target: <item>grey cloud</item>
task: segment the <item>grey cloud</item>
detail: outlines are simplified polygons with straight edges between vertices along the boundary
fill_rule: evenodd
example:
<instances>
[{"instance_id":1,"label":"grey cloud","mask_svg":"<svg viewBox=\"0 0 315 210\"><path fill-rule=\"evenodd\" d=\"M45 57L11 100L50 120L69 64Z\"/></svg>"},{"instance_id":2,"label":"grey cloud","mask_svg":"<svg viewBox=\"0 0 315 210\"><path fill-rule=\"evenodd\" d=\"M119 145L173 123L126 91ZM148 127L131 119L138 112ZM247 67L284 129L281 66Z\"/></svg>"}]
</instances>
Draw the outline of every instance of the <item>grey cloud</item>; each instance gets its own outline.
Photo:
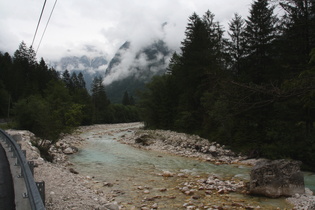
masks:
<instances>
[{"instance_id":1,"label":"grey cloud","mask_svg":"<svg viewBox=\"0 0 315 210\"><path fill-rule=\"evenodd\" d=\"M108 54L109 57L112 57L121 44L128 40L132 41L135 49L145 45L155 39L163 37L164 41L173 49L178 49L183 38L188 17L194 12L201 15L208 9L216 15L216 20L227 22L232 16L235 11L246 17L252 0L197 0L154 0L150 1L144 0L131 1L127 0L117 0L113 1L95 0L91 1L81 0L68 0L66 1L58 1L53 15L40 48L38 57L43 57L46 59L57 59L63 56L69 56L68 48L77 56L82 55L88 51L93 54L95 52ZM13 1L0 1L0 34L1 42L0 51L6 51L13 53L23 39L30 46L43 2L39 1L11 0ZM40 37L47 20L54 1L47 1L46 8L34 47L36 48ZM94 46L93 51L89 51L85 46ZM163 26L163 31L161 25L166 22L169 24Z\"/></svg>"}]
</instances>

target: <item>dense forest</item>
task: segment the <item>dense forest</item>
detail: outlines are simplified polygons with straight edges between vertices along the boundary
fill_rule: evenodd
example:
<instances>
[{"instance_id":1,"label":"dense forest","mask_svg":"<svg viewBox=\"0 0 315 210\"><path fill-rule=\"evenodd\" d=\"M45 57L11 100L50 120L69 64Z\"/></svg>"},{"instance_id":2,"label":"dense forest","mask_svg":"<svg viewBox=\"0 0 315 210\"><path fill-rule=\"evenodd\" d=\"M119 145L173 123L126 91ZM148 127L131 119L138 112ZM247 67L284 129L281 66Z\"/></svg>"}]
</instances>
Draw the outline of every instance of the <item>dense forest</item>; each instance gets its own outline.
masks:
<instances>
[{"instance_id":1,"label":"dense forest","mask_svg":"<svg viewBox=\"0 0 315 210\"><path fill-rule=\"evenodd\" d=\"M255 0L249 9L249 16L245 19L236 13L230 23L226 34L220 24L214 20L214 14L208 11L202 17L194 13L189 18L185 33L185 38L181 43L181 51L173 54L171 61L165 75L154 77L142 94L140 105L142 116L148 128L167 129L188 133L197 134L210 140L224 144L233 150L247 155L251 157L286 158L301 160L311 169L315 171L315 133L314 128L315 104L315 3L311 0L279 0L275 1ZM280 15L275 15L275 7Z\"/></svg>"},{"instance_id":2,"label":"dense forest","mask_svg":"<svg viewBox=\"0 0 315 210\"><path fill-rule=\"evenodd\" d=\"M94 77L90 95L85 86L85 82L81 73L71 73L65 70L62 74L47 66L44 60L37 61L34 50L22 42L14 54L0 53L0 119L14 119L12 127L30 130L39 137L51 140L51 144L56 142L61 133L71 132L76 126L83 125L139 121L139 115L149 129L166 129L194 134L225 145L235 151L240 152L250 157L289 158L300 160L311 170L315 170L315 133L314 129L315 107L315 6L314 0L254 0L249 10L249 15L245 18L235 14L226 33L219 22L215 21L215 15L208 10L202 17L195 13L189 17L184 39L181 43L181 51L174 53L164 75L155 77L147 85L146 89L138 96L139 100L136 107L133 97L125 93L121 104L113 104L108 100L102 77ZM275 7L281 15L275 13Z\"/></svg>"},{"instance_id":3,"label":"dense forest","mask_svg":"<svg viewBox=\"0 0 315 210\"><path fill-rule=\"evenodd\" d=\"M23 41L12 57L7 53L0 53L0 118L5 119L13 119L11 126L20 129L26 129L31 131L39 137L50 140L52 144L59 138L60 134L70 132L79 125L87 125L101 123L115 123L139 121L137 109L134 105L133 98L128 96L127 92L122 100L122 104L111 104L107 97L102 77L95 77L93 81L90 95L87 89L82 73L69 73L68 69L61 73L48 67L43 59L37 62L35 53L32 47L27 47Z\"/></svg>"}]
</instances>

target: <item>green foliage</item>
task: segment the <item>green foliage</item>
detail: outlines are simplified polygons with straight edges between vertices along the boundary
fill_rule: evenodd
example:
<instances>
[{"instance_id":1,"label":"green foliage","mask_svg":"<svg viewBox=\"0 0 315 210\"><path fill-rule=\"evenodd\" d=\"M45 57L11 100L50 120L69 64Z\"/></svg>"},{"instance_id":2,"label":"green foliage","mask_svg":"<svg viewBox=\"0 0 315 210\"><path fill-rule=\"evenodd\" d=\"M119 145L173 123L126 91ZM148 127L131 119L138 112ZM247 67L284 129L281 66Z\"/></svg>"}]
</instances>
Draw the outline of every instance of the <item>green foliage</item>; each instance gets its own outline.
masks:
<instances>
[{"instance_id":1,"label":"green foliage","mask_svg":"<svg viewBox=\"0 0 315 210\"><path fill-rule=\"evenodd\" d=\"M122 101L122 104L125 105L131 105L131 101L127 91L125 91Z\"/></svg>"},{"instance_id":2,"label":"green foliage","mask_svg":"<svg viewBox=\"0 0 315 210\"><path fill-rule=\"evenodd\" d=\"M49 107L48 103L42 97L38 96L30 96L29 98L23 99L16 103L14 110L15 115L18 126L20 128L32 131L39 137L46 139L57 139L59 133L54 131L51 127L54 127L55 121L52 116Z\"/></svg>"},{"instance_id":3,"label":"green foliage","mask_svg":"<svg viewBox=\"0 0 315 210\"><path fill-rule=\"evenodd\" d=\"M277 24L278 20L273 13L274 7L269 6L269 2L265 0L257 0L253 2L250 11L250 15L246 21L246 25L244 33L245 39L245 48L246 58L245 56L246 68L241 69L246 76L244 79L247 82L253 82L257 84L265 83L271 81L278 80L277 75L272 67L273 67L274 63L273 56L273 44L277 34Z\"/></svg>"},{"instance_id":4,"label":"green foliage","mask_svg":"<svg viewBox=\"0 0 315 210\"><path fill-rule=\"evenodd\" d=\"M9 94L3 86L2 82L0 80L0 99L1 97L0 106L0 118L7 118L9 115L8 111L9 111L10 96Z\"/></svg>"},{"instance_id":5,"label":"green foliage","mask_svg":"<svg viewBox=\"0 0 315 210\"><path fill-rule=\"evenodd\" d=\"M315 57L315 46L314 31L315 15L315 4L310 1L295 1L283 0L281 6L286 9L287 14L281 20L285 27L278 27L278 19L273 13L274 7L269 5L269 1L255 0L251 6L249 17L245 21L237 14L230 23L229 42L222 37L222 30L219 23L214 22L214 15L208 11L201 19L195 12L189 19L181 49L181 53L174 53L165 75L153 78L141 96L140 104L142 117L147 127L162 129L168 129L197 134L225 145L237 152L253 157L264 157L272 159L287 158L302 160L310 169L315 170L315 131L314 127L315 113L315 69L314 65ZM228 48L229 55L225 54Z\"/></svg>"},{"instance_id":6,"label":"green foliage","mask_svg":"<svg viewBox=\"0 0 315 210\"><path fill-rule=\"evenodd\" d=\"M245 21L241 16L236 13L233 18L229 24L229 28L230 32L228 32L229 35L231 40L229 44L229 53L231 57L231 69L237 73L237 74L240 73L241 69L241 62L245 55L246 40L245 39Z\"/></svg>"},{"instance_id":7,"label":"green foliage","mask_svg":"<svg viewBox=\"0 0 315 210\"><path fill-rule=\"evenodd\" d=\"M59 137L60 133L65 132L69 132L73 128L81 124L82 118L82 110L83 106L78 104L74 104L68 99L69 97L67 90L61 83L52 83L46 92L46 97L44 98L40 96L31 96L27 98L19 100L15 105L14 110L15 115L15 119L18 124L18 128L29 130L33 132L37 136L44 139L48 139L55 143Z\"/></svg>"},{"instance_id":8,"label":"green foliage","mask_svg":"<svg viewBox=\"0 0 315 210\"><path fill-rule=\"evenodd\" d=\"M28 48L23 41L16 51L13 58L8 53L2 54L0 51L0 119L5 118L14 118L14 121L8 125L18 129L27 129L34 133L39 138L33 139L33 144L39 148L42 156L46 159L51 161L53 157L49 156L49 149L52 144L56 143L61 133L67 133L73 131L77 126L84 125L89 125L93 123L115 123L139 121L138 107L130 105L134 104L134 98L128 96L128 102L127 106L111 104L107 97L104 85L102 83L103 79L100 77L96 77L93 82L91 96L85 88L85 82L82 73L71 73L65 69L61 77L53 68L49 68L43 59L37 62L35 53L32 47Z\"/></svg>"},{"instance_id":9,"label":"green foliage","mask_svg":"<svg viewBox=\"0 0 315 210\"><path fill-rule=\"evenodd\" d=\"M110 112L109 113L111 117L110 122L111 123L136 122L140 120L139 117L138 108L134 106L118 104L113 104L109 105L109 107Z\"/></svg>"},{"instance_id":10,"label":"green foliage","mask_svg":"<svg viewBox=\"0 0 315 210\"><path fill-rule=\"evenodd\" d=\"M102 123L106 118L106 113L107 115L106 109L107 109L110 102L107 97L105 89L105 87L102 83L103 81L102 77L95 77L92 84L92 100L94 111L93 118L95 123Z\"/></svg>"},{"instance_id":11,"label":"green foliage","mask_svg":"<svg viewBox=\"0 0 315 210\"><path fill-rule=\"evenodd\" d=\"M77 127L77 126L81 125L82 119L82 111L84 106L79 104L72 104L71 106L65 114L65 123L66 127L73 128Z\"/></svg>"},{"instance_id":12,"label":"green foliage","mask_svg":"<svg viewBox=\"0 0 315 210\"><path fill-rule=\"evenodd\" d=\"M285 0L280 3L282 8L286 11L286 15L284 17L282 21L283 25L280 49L280 54L283 54L284 59L281 60L282 67L284 68L286 75L292 76L296 76L300 72L306 69L309 59L309 54L312 48L315 48L315 6L314 1L310 0L305 0L301 1L295 0Z\"/></svg>"},{"instance_id":13,"label":"green foliage","mask_svg":"<svg viewBox=\"0 0 315 210\"><path fill-rule=\"evenodd\" d=\"M140 108L141 106L141 117L145 122L148 127L168 129L174 128L174 118L176 114L176 106L173 105L176 103L176 88L173 83L172 79L168 74L163 76L159 76L153 77L152 82L147 85L147 90L141 93Z\"/></svg>"}]
</instances>

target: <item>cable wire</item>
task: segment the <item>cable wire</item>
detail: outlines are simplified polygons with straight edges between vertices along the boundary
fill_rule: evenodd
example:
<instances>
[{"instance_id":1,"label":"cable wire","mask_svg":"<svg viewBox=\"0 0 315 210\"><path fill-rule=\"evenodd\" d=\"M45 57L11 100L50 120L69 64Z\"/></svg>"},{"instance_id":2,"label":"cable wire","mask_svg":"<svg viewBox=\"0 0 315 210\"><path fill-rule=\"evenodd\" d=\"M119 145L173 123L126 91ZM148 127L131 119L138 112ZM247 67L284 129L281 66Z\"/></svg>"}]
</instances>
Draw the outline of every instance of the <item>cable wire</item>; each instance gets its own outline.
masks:
<instances>
[{"instance_id":1,"label":"cable wire","mask_svg":"<svg viewBox=\"0 0 315 210\"><path fill-rule=\"evenodd\" d=\"M40 16L36 29L33 39L31 47L32 46L33 46L34 41L37 33L38 29L42 16L43 13L45 8L46 2L48 0L45 0L42 10Z\"/></svg>"},{"instance_id":2,"label":"cable wire","mask_svg":"<svg viewBox=\"0 0 315 210\"><path fill-rule=\"evenodd\" d=\"M55 0L55 3L54 4L48 20L47 22L44 30L39 43L37 48L36 53L36 55L40 46L45 33L48 25L49 23L54 10L57 2L57 0Z\"/></svg>"}]
</instances>

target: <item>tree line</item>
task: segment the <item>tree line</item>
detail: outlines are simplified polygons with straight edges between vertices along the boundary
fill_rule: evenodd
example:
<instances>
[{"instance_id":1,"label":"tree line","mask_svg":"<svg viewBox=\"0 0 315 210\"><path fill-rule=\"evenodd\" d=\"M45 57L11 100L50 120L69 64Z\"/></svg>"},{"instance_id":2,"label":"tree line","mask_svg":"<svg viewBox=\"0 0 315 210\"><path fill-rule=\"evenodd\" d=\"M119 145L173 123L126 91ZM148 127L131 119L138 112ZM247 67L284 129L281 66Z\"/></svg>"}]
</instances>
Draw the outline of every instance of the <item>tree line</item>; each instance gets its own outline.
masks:
<instances>
[{"instance_id":1,"label":"tree line","mask_svg":"<svg viewBox=\"0 0 315 210\"><path fill-rule=\"evenodd\" d=\"M189 17L184 39L181 43L181 50L173 54L169 66L164 75L154 77L145 90L141 95L141 113L146 126L150 128L165 129L197 134L210 140L226 145L235 151L240 152L251 157L286 158L301 160L315 171L315 137L314 133L315 99L315 3L311 0L279 0L275 1L261 0L256 0L251 3L248 18L243 18L237 13L229 23L228 38L225 34L223 27L214 19L215 15L208 10L202 17L195 13ZM275 7L284 14L280 16L275 14Z\"/></svg>"},{"instance_id":2,"label":"tree line","mask_svg":"<svg viewBox=\"0 0 315 210\"><path fill-rule=\"evenodd\" d=\"M24 129L29 130L41 138L50 140L50 144L54 143L59 139L60 134L70 132L78 126L102 123L115 123L139 121L138 111L134 104L111 104L107 97L102 77L95 77L93 81L90 95L87 89L82 73L71 73L67 70L61 73L50 67L48 67L43 58L37 63L35 52L32 47L27 47L23 41L12 57L9 53L0 53L0 118L4 119L7 118L13 119L13 127L19 129ZM127 101L128 94L123 100ZM42 150L48 149L50 145Z\"/></svg>"}]
</instances>

